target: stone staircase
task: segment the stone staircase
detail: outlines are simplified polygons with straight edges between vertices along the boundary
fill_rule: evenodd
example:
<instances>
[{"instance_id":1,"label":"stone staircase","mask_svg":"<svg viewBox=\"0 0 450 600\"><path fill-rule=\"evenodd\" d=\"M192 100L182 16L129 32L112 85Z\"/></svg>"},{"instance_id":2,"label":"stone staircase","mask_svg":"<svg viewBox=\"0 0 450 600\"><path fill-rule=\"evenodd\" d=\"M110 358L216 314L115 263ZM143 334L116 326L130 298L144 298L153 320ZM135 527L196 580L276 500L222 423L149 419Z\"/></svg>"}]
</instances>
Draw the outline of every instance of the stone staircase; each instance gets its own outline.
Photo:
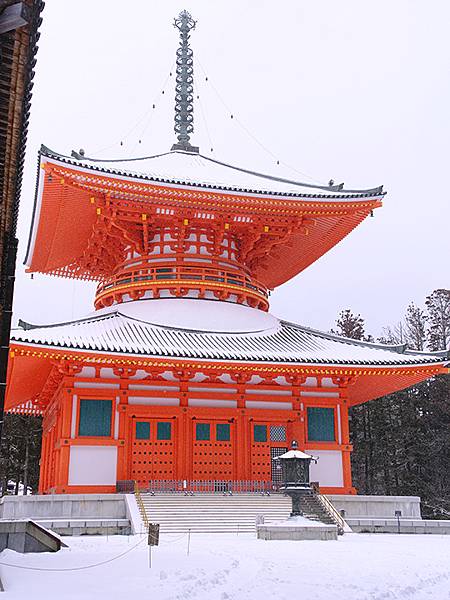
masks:
<instances>
[{"instance_id":1,"label":"stone staircase","mask_svg":"<svg viewBox=\"0 0 450 600\"><path fill-rule=\"evenodd\" d=\"M169 494L153 495L141 492L141 498L149 522L159 523L161 533L180 533L189 531L197 533L226 533L255 532L257 518L262 515L266 524L285 519L289 516L291 508L290 498L277 494L270 495L246 494L227 495L202 493L197 495Z\"/></svg>"},{"instance_id":2,"label":"stone staircase","mask_svg":"<svg viewBox=\"0 0 450 600\"><path fill-rule=\"evenodd\" d=\"M163 494L155 495L140 492L140 496L149 522L159 523L161 533L180 533L188 531L199 533L227 533L254 532L256 528L256 522L259 517L264 517L264 523L268 524L285 519L289 516L291 509L291 499L278 492L270 495L248 494L225 495L204 493L195 495L173 494ZM335 520L325 509L316 495L312 492L304 495L302 499L302 509L306 517L327 524L336 524Z\"/></svg>"},{"instance_id":3,"label":"stone staircase","mask_svg":"<svg viewBox=\"0 0 450 600\"><path fill-rule=\"evenodd\" d=\"M325 524L330 524L337 525L336 521L330 513L325 508L321 502L317 494L312 491L304 492L304 493L301 497L300 505L304 516L308 519L321 522Z\"/></svg>"}]
</instances>

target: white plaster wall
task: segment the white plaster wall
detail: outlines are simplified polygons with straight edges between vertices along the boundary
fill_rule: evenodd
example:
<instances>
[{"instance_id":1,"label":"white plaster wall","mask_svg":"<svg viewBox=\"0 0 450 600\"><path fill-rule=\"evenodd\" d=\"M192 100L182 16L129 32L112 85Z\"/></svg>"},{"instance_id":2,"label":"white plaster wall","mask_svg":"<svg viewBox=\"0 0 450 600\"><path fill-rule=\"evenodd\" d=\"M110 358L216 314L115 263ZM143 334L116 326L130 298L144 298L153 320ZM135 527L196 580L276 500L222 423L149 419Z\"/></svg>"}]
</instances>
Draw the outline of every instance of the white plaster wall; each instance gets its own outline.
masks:
<instances>
[{"instance_id":1,"label":"white plaster wall","mask_svg":"<svg viewBox=\"0 0 450 600\"><path fill-rule=\"evenodd\" d=\"M175 391L179 391L179 387L177 386L152 385L142 384L129 384L129 390L140 390L163 391L167 391L171 392Z\"/></svg>"},{"instance_id":2,"label":"white plaster wall","mask_svg":"<svg viewBox=\"0 0 450 600\"><path fill-rule=\"evenodd\" d=\"M309 386L313 387L317 386L317 378L315 377L307 377L305 381L302 385L303 386Z\"/></svg>"},{"instance_id":3,"label":"white plaster wall","mask_svg":"<svg viewBox=\"0 0 450 600\"><path fill-rule=\"evenodd\" d=\"M152 406L150 405L159 406L179 406L180 402L178 398L152 397L138 396L128 396L128 404L133 405L145 405Z\"/></svg>"},{"instance_id":4,"label":"white plaster wall","mask_svg":"<svg viewBox=\"0 0 450 600\"><path fill-rule=\"evenodd\" d=\"M342 452L338 450L317 450L309 448L304 451L319 459L316 464L312 461L310 469L310 480L319 482L320 486L331 487L343 487L343 475Z\"/></svg>"},{"instance_id":5,"label":"white plaster wall","mask_svg":"<svg viewBox=\"0 0 450 600\"><path fill-rule=\"evenodd\" d=\"M224 400L206 399L202 399L190 398L188 401L188 406L206 407L221 408L237 408L237 400Z\"/></svg>"},{"instance_id":6,"label":"white plaster wall","mask_svg":"<svg viewBox=\"0 0 450 600\"><path fill-rule=\"evenodd\" d=\"M76 436L77 409L78 401L77 395L73 395L72 402L72 406L71 427L71 437L73 440Z\"/></svg>"},{"instance_id":7,"label":"white plaster wall","mask_svg":"<svg viewBox=\"0 0 450 600\"><path fill-rule=\"evenodd\" d=\"M306 397L325 397L329 398L333 397L335 398L339 397L339 393L337 392L327 392L319 391L321 392L311 391L302 391L301 390L300 395Z\"/></svg>"},{"instance_id":8,"label":"white plaster wall","mask_svg":"<svg viewBox=\"0 0 450 600\"><path fill-rule=\"evenodd\" d=\"M322 387L338 387L338 385L334 383L333 382L332 378L326 377L325 376L322 380Z\"/></svg>"},{"instance_id":9,"label":"white plaster wall","mask_svg":"<svg viewBox=\"0 0 450 600\"><path fill-rule=\"evenodd\" d=\"M114 446L71 446L70 451L69 474L69 485L115 485L117 478L117 448Z\"/></svg>"},{"instance_id":10,"label":"white plaster wall","mask_svg":"<svg viewBox=\"0 0 450 600\"><path fill-rule=\"evenodd\" d=\"M92 388L98 389L96 388L105 389L118 389L120 386L120 384L110 383L97 382L93 382L75 381L74 383L74 387L77 388L85 388L94 389Z\"/></svg>"},{"instance_id":11,"label":"white plaster wall","mask_svg":"<svg viewBox=\"0 0 450 600\"><path fill-rule=\"evenodd\" d=\"M292 396L292 391L290 390L266 390L250 389L246 389L246 394L262 395L273 396Z\"/></svg>"},{"instance_id":12,"label":"white plaster wall","mask_svg":"<svg viewBox=\"0 0 450 600\"><path fill-rule=\"evenodd\" d=\"M280 402L260 401L246 400L245 404L246 408L262 409L279 410L292 410L293 407L292 402Z\"/></svg>"}]
</instances>

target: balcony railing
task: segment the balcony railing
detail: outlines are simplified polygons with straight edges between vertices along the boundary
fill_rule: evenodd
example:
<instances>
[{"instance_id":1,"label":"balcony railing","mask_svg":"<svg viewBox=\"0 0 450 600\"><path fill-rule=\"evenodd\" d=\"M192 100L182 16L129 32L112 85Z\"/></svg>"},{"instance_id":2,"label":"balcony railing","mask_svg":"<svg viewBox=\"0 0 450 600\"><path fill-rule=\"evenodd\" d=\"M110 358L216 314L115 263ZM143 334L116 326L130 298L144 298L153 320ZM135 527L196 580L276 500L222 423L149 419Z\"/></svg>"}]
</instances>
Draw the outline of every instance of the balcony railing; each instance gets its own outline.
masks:
<instances>
[{"instance_id":1,"label":"balcony railing","mask_svg":"<svg viewBox=\"0 0 450 600\"><path fill-rule=\"evenodd\" d=\"M221 291L231 294L249 296L254 298L263 305L267 305L268 291L266 287L244 273L222 268L180 265L160 266L152 267L141 267L131 270L123 271L98 285L96 297L96 305L109 304L105 301L108 297L128 293L137 293L152 289L171 289L178 288L179 290L194 289Z\"/></svg>"}]
</instances>

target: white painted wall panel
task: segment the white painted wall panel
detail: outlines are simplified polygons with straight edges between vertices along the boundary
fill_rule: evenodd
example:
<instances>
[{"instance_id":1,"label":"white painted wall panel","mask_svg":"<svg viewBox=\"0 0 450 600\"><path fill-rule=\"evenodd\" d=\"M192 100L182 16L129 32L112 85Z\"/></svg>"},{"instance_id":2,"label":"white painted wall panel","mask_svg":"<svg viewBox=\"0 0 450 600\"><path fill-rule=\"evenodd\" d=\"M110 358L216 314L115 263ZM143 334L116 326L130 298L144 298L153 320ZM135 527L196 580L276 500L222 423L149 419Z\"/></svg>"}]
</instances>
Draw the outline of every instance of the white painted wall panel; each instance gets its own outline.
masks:
<instances>
[{"instance_id":1,"label":"white painted wall panel","mask_svg":"<svg viewBox=\"0 0 450 600\"><path fill-rule=\"evenodd\" d=\"M69 485L115 485L117 478L117 447L113 446L71 446L70 451L69 474Z\"/></svg>"},{"instance_id":2,"label":"white painted wall panel","mask_svg":"<svg viewBox=\"0 0 450 600\"><path fill-rule=\"evenodd\" d=\"M338 450L318 450L309 448L304 451L313 456L318 458L317 464L311 463L310 474L311 481L318 481L320 486L331 487L343 487L343 477L342 452Z\"/></svg>"},{"instance_id":3,"label":"white painted wall panel","mask_svg":"<svg viewBox=\"0 0 450 600\"><path fill-rule=\"evenodd\" d=\"M187 401L189 406L205 407L220 408L237 408L237 400L230 400L200 399L192 398Z\"/></svg>"},{"instance_id":4,"label":"white painted wall panel","mask_svg":"<svg viewBox=\"0 0 450 600\"><path fill-rule=\"evenodd\" d=\"M292 410L293 407L292 402L281 402L259 401L247 400L244 405L248 408L261 409L288 410Z\"/></svg>"},{"instance_id":5,"label":"white painted wall panel","mask_svg":"<svg viewBox=\"0 0 450 600\"><path fill-rule=\"evenodd\" d=\"M132 405L136 405L173 406L179 406L180 402L178 398L154 397L134 396L128 396L128 404Z\"/></svg>"}]
</instances>

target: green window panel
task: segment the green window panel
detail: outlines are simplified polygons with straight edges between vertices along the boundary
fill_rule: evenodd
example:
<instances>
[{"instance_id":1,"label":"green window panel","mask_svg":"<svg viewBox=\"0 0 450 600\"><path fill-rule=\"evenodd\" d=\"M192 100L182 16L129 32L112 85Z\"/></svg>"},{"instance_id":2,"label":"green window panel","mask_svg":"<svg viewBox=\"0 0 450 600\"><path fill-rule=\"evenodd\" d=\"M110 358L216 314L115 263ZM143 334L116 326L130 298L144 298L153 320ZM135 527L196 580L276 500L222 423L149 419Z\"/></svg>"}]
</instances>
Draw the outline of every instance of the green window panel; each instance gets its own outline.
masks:
<instances>
[{"instance_id":1,"label":"green window panel","mask_svg":"<svg viewBox=\"0 0 450 600\"><path fill-rule=\"evenodd\" d=\"M103 437L109 437L111 434L112 400L92 400L80 399L78 436Z\"/></svg>"},{"instance_id":2,"label":"green window panel","mask_svg":"<svg viewBox=\"0 0 450 600\"><path fill-rule=\"evenodd\" d=\"M204 423L197 423L196 426L196 440L199 441L209 441L210 439L210 424Z\"/></svg>"},{"instance_id":3,"label":"green window panel","mask_svg":"<svg viewBox=\"0 0 450 600\"><path fill-rule=\"evenodd\" d=\"M265 425L254 425L254 441L257 442L267 442L267 426Z\"/></svg>"},{"instance_id":4,"label":"green window panel","mask_svg":"<svg viewBox=\"0 0 450 600\"><path fill-rule=\"evenodd\" d=\"M217 424L216 427L216 440L219 441L230 441L230 424Z\"/></svg>"},{"instance_id":5,"label":"green window panel","mask_svg":"<svg viewBox=\"0 0 450 600\"><path fill-rule=\"evenodd\" d=\"M151 439L150 438L150 423L148 422L143 422L137 421L136 424L136 439L147 440Z\"/></svg>"},{"instance_id":6,"label":"green window panel","mask_svg":"<svg viewBox=\"0 0 450 600\"><path fill-rule=\"evenodd\" d=\"M335 441L334 408L311 407L307 407L308 440L313 441Z\"/></svg>"},{"instance_id":7,"label":"green window panel","mask_svg":"<svg viewBox=\"0 0 450 600\"><path fill-rule=\"evenodd\" d=\"M171 440L171 423L169 422L158 422L157 425L157 440Z\"/></svg>"}]
</instances>

